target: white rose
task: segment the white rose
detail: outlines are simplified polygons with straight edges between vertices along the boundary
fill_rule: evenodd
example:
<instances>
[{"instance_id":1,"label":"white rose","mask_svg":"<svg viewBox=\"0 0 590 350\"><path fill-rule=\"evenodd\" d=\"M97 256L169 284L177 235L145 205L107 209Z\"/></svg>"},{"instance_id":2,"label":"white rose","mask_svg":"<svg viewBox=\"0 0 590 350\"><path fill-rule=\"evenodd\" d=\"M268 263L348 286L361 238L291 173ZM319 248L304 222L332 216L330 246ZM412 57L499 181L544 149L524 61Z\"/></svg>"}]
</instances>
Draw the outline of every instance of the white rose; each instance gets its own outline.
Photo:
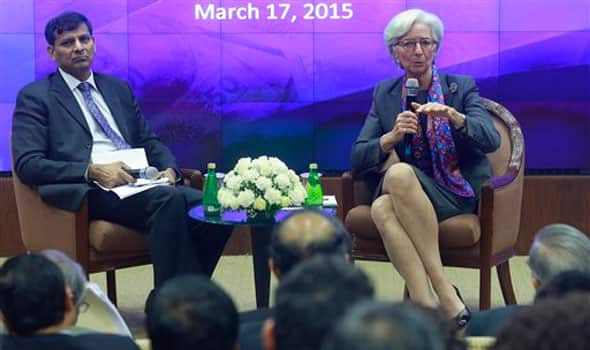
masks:
<instances>
[{"instance_id":1,"label":"white rose","mask_svg":"<svg viewBox=\"0 0 590 350\"><path fill-rule=\"evenodd\" d=\"M258 189L264 192L264 191L272 186L272 182L269 178L263 177L259 177L259 178L255 180L255 184Z\"/></svg>"},{"instance_id":2,"label":"white rose","mask_svg":"<svg viewBox=\"0 0 590 350\"><path fill-rule=\"evenodd\" d=\"M251 190L247 189L239 193L237 199L239 206L243 208L247 208L251 206L255 199L255 195L254 194Z\"/></svg>"},{"instance_id":3,"label":"white rose","mask_svg":"<svg viewBox=\"0 0 590 350\"><path fill-rule=\"evenodd\" d=\"M280 205L282 196L281 192L279 190L272 188L270 188L265 191L264 195L264 199L266 199L270 205Z\"/></svg>"},{"instance_id":4,"label":"white rose","mask_svg":"<svg viewBox=\"0 0 590 350\"><path fill-rule=\"evenodd\" d=\"M257 210L262 211L266 210L267 203L266 202L263 198L259 197L257 197L254 202L254 208Z\"/></svg>"},{"instance_id":5,"label":"white rose","mask_svg":"<svg viewBox=\"0 0 590 350\"><path fill-rule=\"evenodd\" d=\"M287 173L291 182L294 183L300 182L300 179L298 175L292 170L288 170L288 173Z\"/></svg>"},{"instance_id":6,"label":"white rose","mask_svg":"<svg viewBox=\"0 0 590 350\"><path fill-rule=\"evenodd\" d=\"M229 207L229 203L230 199L229 198L233 196L230 190L223 188L218 191L217 198L220 203L222 207L226 208Z\"/></svg>"},{"instance_id":7,"label":"white rose","mask_svg":"<svg viewBox=\"0 0 590 350\"><path fill-rule=\"evenodd\" d=\"M291 182L288 175L286 174L280 174L275 177L274 181L281 190L287 190L291 188Z\"/></svg>"},{"instance_id":8,"label":"white rose","mask_svg":"<svg viewBox=\"0 0 590 350\"><path fill-rule=\"evenodd\" d=\"M270 157L269 160L270 165L274 174L282 173L283 172L288 171L288 168L284 162L283 162L279 159L275 157Z\"/></svg>"},{"instance_id":9,"label":"white rose","mask_svg":"<svg viewBox=\"0 0 590 350\"><path fill-rule=\"evenodd\" d=\"M300 205L303 203L306 196L306 192L303 188L303 186L299 184L299 185L294 188L290 191L289 192L288 196L291 201L292 205Z\"/></svg>"},{"instance_id":10,"label":"white rose","mask_svg":"<svg viewBox=\"0 0 590 350\"><path fill-rule=\"evenodd\" d=\"M282 196L281 199L281 207L289 207L291 204L291 202L288 196Z\"/></svg>"},{"instance_id":11,"label":"white rose","mask_svg":"<svg viewBox=\"0 0 590 350\"><path fill-rule=\"evenodd\" d=\"M250 157L246 157L244 158L240 158L235 167L235 172L239 175L244 175L249 168L250 170L251 164L251 159Z\"/></svg>"},{"instance_id":12,"label":"white rose","mask_svg":"<svg viewBox=\"0 0 590 350\"><path fill-rule=\"evenodd\" d=\"M243 174L243 178L245 181L254 183L259 177L261 175L254 169L249 169Z\"/></svg>"},{"instance_id":13,"label":"white rose","mask_svg":"<svg viewBox=\"0 0 590 350\"><path fill-rule=\"evenodd\" d=\"M239 204L238 199L236 196L232 195L228 198L229 200L228 202L229 206L227 206L233 210L235 210L239 209L240 205Z\"/></svg>"},{"instance_id":14,"label":"white rose","mask_svg":"<svg viewBox=\"0 0 590 350\"><path fill-rule=\"evenodd\" d=\"M240 175L236 175L235 173L233 174L228 174L225 179L225 181L226 187L234 191L235 192L239 190L242 184L243 180L243 179Z\"/></svg>"}]
</instances>

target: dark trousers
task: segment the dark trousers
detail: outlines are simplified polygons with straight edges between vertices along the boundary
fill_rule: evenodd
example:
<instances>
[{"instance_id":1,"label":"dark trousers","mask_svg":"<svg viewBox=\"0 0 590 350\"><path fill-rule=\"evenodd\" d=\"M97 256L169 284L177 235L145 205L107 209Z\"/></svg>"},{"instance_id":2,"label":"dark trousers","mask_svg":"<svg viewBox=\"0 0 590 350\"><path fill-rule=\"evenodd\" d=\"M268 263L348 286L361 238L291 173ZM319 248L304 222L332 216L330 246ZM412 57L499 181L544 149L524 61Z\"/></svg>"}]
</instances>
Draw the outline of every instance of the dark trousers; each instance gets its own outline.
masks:
<instances>
[{"instance_id":1,"label":"dark trousers","mask_svg":"<svg viewBox=\"0 0 590 350\"><path fill-rule=\"evenodd\" d=\"M193 273L211 276L225 245L231 233L231 227L210 224L199 222L188 217L188 210L199 203L201 199L201 192L192 188L184 186L158 186L122 200L112 193L98 189L89 191L88 198L90 219L101 219L119 224L145 233L149 244L149 248L154 270L155 288L159 287L168 279L183 274Z\"/></svg>"}]
</instances>

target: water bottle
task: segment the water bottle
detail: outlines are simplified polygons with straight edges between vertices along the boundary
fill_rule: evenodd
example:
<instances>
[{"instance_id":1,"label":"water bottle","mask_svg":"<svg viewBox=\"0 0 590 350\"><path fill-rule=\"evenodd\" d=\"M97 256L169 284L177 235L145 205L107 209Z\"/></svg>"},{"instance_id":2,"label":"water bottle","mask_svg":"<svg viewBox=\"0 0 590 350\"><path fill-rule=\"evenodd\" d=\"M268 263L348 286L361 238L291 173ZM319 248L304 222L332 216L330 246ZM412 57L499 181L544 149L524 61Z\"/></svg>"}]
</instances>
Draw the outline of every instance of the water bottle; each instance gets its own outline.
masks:
<instances>
[{"instance_id":1,"label":"water bottle","mask_svg":"<svg viewBox=\"0 0 590 350\"><path fill-rule=\"evenodd\" d=\"M208 163L207 169L208 169L204 187L203 199L202 201L204 209L205 216L215 217L220 215L221 211L221 207L219 202L217 198L218 190L218 186L216 174L216 167L215 163Z\"/></svg>"},{"instance_id":2,"label":"water bottle","mask_svg":"<svg viewBox=\"0 0 590 350\"><path fill-rule=\"evenodd\" d=\"M306 190L307 190L307 195L305 201L305 206L310 207L321 207L323 202L323 191L321 185L320 178L318 172L318 167L317 163L311 163L309 166L309 172Z\"/></svg>"}]
</instances>

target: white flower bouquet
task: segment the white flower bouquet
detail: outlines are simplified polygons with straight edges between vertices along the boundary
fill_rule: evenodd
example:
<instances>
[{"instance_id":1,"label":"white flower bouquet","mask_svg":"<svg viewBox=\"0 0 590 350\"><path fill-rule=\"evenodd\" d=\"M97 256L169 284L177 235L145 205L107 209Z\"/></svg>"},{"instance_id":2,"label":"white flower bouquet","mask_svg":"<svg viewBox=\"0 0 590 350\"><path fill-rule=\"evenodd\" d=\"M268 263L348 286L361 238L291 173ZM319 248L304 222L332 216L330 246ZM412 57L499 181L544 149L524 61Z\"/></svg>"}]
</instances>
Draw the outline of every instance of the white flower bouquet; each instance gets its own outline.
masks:
<instances>
[{"instance_id":1,"label":"white flower bouquet","mask_svg":"<svg viewBox=\"0 0 590 350\"><path fill-rule=\"evenodd\" d=\"M302 205L306 196L306 191L302 185L296 173L288 168L285 163L275 157L261 156L253 160L249 157L239 159L234 168L225 175L222 188L218 192L218 200L223 208L234 210L245 209L250 218L258 217L262 212L266 218L271 218L278 209L285 207Z\"/></svg>"}]
</instances>

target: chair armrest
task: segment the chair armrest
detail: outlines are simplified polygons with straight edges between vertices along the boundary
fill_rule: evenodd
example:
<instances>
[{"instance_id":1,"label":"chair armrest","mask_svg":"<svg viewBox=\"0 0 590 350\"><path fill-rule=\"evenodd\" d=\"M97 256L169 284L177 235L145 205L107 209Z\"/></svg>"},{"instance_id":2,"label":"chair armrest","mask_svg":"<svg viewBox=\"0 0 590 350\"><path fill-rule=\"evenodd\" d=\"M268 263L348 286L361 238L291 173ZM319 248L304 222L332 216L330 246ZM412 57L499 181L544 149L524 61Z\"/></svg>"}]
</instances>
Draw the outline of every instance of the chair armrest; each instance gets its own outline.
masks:
<instances>
[{"instance_id":1,"label":"chair armrest","mask_svg":"<svg viewBox=\"0 0 590 350\"><path fill-rule=\"evenodd\" d=\"M184 169L184 168L180 170L184 179L184 185L192 187L196 189L202 190L203 186L203 178L202 174L199 170L189 169Z\"/></svg>"},{"instance_id":2,"label":"chair armrest","mask_svg":"<svg viewBox=\"0 0 590 350\"><path fill-rule=\"evenodd\" d=\"M89 255L88 232L88 209L87 200L83 201L82 205L77 212L70 212L53 207L43 202L36 189L21 183L17 176L13 174L13 181L22 240L28 251L38 251L46 249L58 249L74 259L78 260L83 266L87 266L87 261L79 261L83 259L87 259Z\"/></svg>"}]
</instances>

